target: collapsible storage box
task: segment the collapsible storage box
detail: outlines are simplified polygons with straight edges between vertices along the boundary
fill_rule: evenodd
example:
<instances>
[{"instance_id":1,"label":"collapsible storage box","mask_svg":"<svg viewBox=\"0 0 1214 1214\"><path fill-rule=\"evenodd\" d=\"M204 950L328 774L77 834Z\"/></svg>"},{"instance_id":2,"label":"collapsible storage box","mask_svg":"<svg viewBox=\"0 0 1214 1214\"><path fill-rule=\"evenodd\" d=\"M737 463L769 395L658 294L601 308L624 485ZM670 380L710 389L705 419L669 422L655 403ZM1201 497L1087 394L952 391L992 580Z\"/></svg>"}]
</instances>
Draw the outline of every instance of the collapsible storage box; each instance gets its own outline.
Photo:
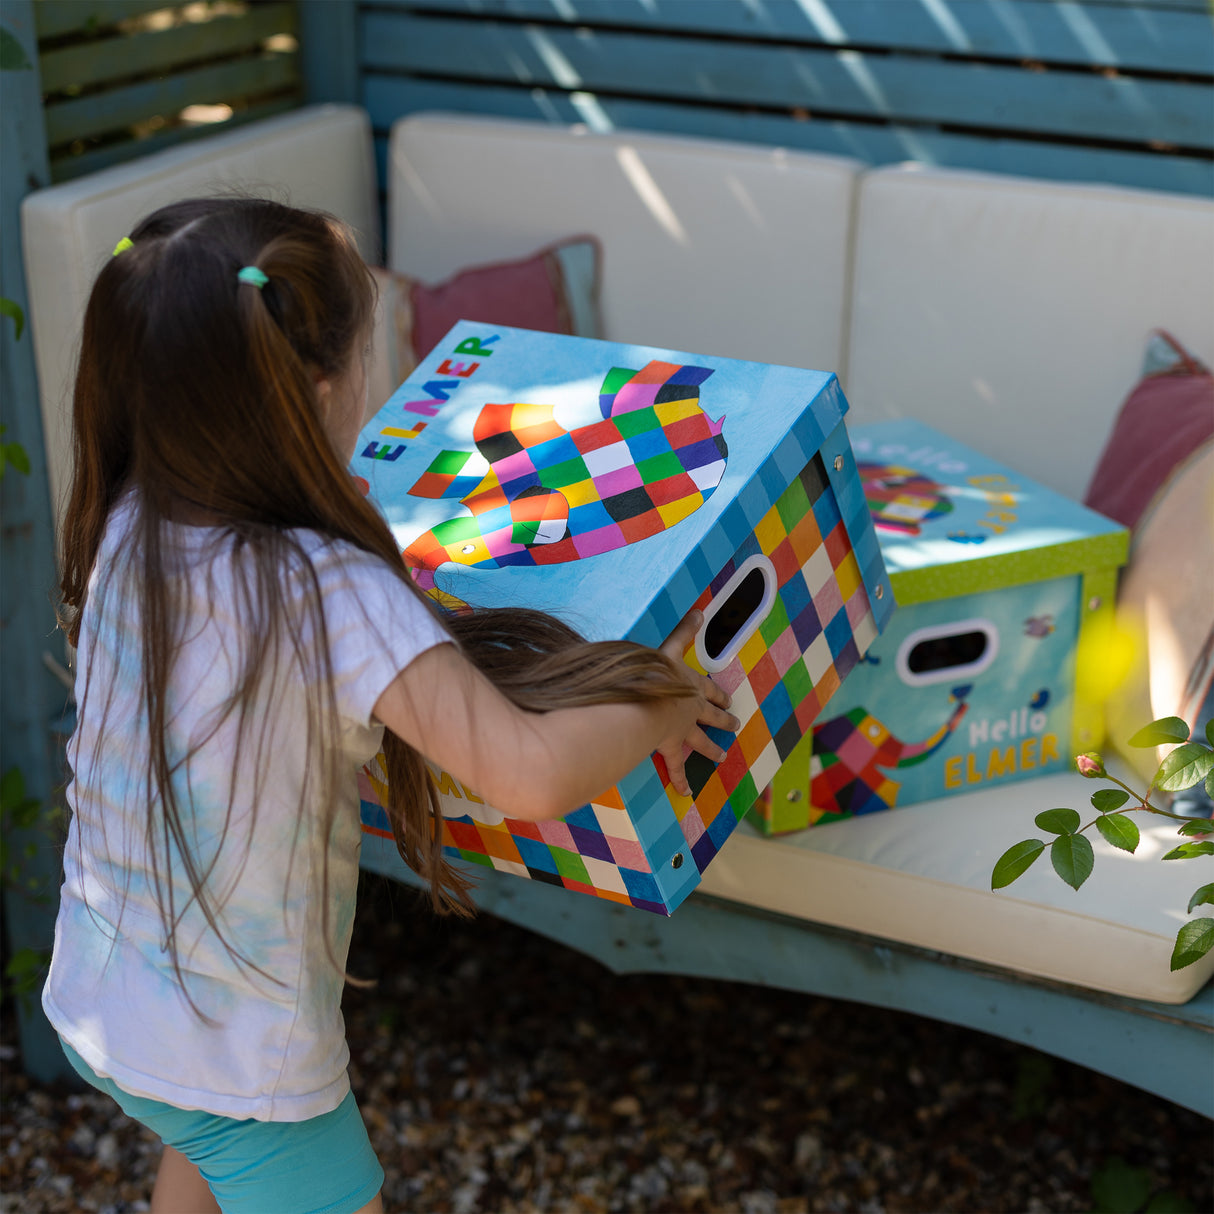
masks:
<instances>
[{"instance_id":1,"label":"collapsible storage box","mask_svg":"<svg viewBox=\"0 0 1214 1214\"><path fill-rule=\"evenodd\" d=\"M1128 534L1122 527L916 422L903 420L852 428L852 440L864 489L898 605L889 626L783 767L757 815L770 834L1068 768L1075 754L1100 742L1100 705L1085 696L1086 680L1076 678L1080 641L1111 616L1118 568L1127 556Z\"/></svg>"},{"instance_id":2,"label":"collapsible storage box","mask_svg":"<svg viewBox=\"0 0 1214 1214\"><path fill-rule=\"evenodd\" d=\"M831 374L460 322L361 434L352 467L387 518L418 583L445 605L523 605L551 611L591 639L629 639L658 646L693 606L707 617L686 659L730 691L741 733L715 735L728 756L718 767L694 754L686 766L694 797L677 795L659 758L647 759L616 786L561 821L534 823L505 819L447 772L437 772L449 855L663 914L676 908L883 625L893 601L842 420L847 403ZM372 764L361 778L364 828L387 834L382 768Z\"/></svg>"}]
</instances>

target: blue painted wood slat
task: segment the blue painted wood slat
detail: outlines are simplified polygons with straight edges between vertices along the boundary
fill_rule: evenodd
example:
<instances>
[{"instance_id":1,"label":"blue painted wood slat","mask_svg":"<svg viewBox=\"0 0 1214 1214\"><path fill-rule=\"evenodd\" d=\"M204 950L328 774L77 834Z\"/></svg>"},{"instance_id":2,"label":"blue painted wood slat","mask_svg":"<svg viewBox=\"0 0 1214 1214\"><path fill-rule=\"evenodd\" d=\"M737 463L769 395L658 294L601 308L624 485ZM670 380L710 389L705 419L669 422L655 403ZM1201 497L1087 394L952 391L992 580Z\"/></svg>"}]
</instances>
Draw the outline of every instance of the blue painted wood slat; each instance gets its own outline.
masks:
<instances>
[{"instance_id":1,"label":"blue painted wood slat","mask_svg":"<svg viewBox=\"0 0 1214 1214\"><path fill-rule=\"evenodd\" d=\"M52 147L70 140L120 130L153 115L175 114L191 103L213 103L288 89L299 81L295 52L274 52L181 72L161 78L48 104L45 110L47 136Z\"/></svg>"},{"instance_id":2,"label":"blue painted wood slat","mask_svg":"<svg viewBox=\"0 0 1214 1214\"><path fill-rule=\"evenodd\" d=\"M24 477L10 466L0 482L0 569L0 771L19 768L28 794L48 810L59 799L62 779L62 740L54 725L64 712L65 691L50 675L41 658L46 649L60 654L52 604L57 578L51 505L32 341L28 326L20 338L7 318L0 322L0 405L5 442L19 441L29 457L31 473ZM18 39L31 68L0 72L0 295L15 301L28 316L19 208L26 194L50 183L42 121L33 7L30 0L4 0L0 13L3 26ZM21 858L21 878L35 886L33 897L14 883L4 882L4 928L11 951L30 949L50 956L61 876L61 846L53 830L40 824L31 830L8 832L9 855ZM25 1070L42 1083L72 1073L35 993L15 1001ZM32 856L24 858L27 844L33 848Z\"/></svg>"},{"instance_id":3,"label":"blue painted wood slat","mask_svg":"<svg viewBox=\"0 0 1214 1214\"><path fill-rule=\"evenodd\" d=\"M1045 0L765 0L754 4L723 0L364 0L365 8L401 11L411 8L485 17L499 16L604 28L623 27L838 46L874 47L1134 70L1214 74L1214 23L1206 0L1184 3L1132 0L1122 3Z\"/></svg>"},{"instance_id":4,"label":"blue painted wood slat","mask_svg":"<svg viewBox=\"0 0 1214 1214\"><path fill-rule=\"evenodd\" d=\"M422 110L443 110L564 123L584 122L593 129L634 129L741 141L854 156L874 165L913 160L929 165L1009 173L1065 181L1089 181L1214 197L1214 164L1189 157L1121 151L1010 138L995 139L899 126L879 126L841 121L796 121L792 117L711 109L670 103L648 103L537 89L517 89L390 77L366 76L362 100L379 135L380 181L385 180L383 137L398 116Z\"/></svg>"},{"instance_id":5,"label":"blue painted wood slat","mask_svg":"<svg viewBox=\"0 0 1214 1214\"><path fill-rule=\"evenodd\" d=\"M164 74L176 65L254 50L274 34L295 34L296 4L283 2L259 5L237 16L224 15L211 22L183 25L116 38L101 38L43 52L40 57L43 90L47 93L86 83L93 86L107 80L127 78L146 73Z\"/></svg>"},{"instance_id":6,"label":"blue painted wood slat","mask_svg":"<svg viewBox=\"0 0 1214 1214\"><path fill-rule=\"evenodd\" d=\"M299 101L294 95L245 108L235 107L232 117L221 123L193 126L180 126L139 140L110 143L76 154L64 154L51 159L52 177L56 183L68 181L105 168L201 138L207 138L243 125L271 117L297 107Z\"/></svg>"},{"instance_id":7,"label":"blue painted wood slat","mask_svg":"<svg viewBox=\"0 0 1214 1214\"><path fill-rule=\"evenodd\" d=\"M407 71L463 79L622 94L655 99L684 99L721 104L810 110L815 115L942 124L988 131L1027 132L1130 143L1160 142L1187 148L1214 149L1214 89L1206 83L1104 76L1086 71L1028 71L1010 65L969 63L932 58L706 41L701 39L456 20L374 11L363 22L361 47L365 70Z\"/></svg>"},{"instance_id":8,"label":"blue painted wood slat","mask_svg":"<svg viewBox=\"0 0 1214 1214\"><path fill-rule=\"evenodd\" d=\"M305 98L308 103L358 103L360 67L357 52L358 14L354 2L335 3L330 0L296 0L300 33L300 52Z\"/></svg>"},{"instance_id":9,"label":"blue painted wood slat","mask_svg":"<svg viewBox=\"0 0 1214 1214\"><path fill-rule=\"evenodd\" d=\"M124 20L166 7L165 0L35 0L33 7L36 32L39 39L55 38L74 33L89 32L110 27Z\"/></svg>"}]
</instances>

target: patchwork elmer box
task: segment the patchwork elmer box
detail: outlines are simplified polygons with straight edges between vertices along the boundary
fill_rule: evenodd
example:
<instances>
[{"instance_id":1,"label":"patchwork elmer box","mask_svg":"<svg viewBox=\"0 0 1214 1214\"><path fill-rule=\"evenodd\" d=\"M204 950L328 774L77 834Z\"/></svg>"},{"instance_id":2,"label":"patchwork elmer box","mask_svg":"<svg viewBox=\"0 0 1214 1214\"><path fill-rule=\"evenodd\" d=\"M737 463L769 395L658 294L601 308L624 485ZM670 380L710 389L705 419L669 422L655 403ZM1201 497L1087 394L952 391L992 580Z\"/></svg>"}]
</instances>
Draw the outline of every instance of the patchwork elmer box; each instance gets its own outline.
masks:
<instances>
[{"instance_id":1,"label":"patchwork elmer box","mask_svg":"<svg viewBox=\"0 0 1214 1214\"><path fill-rule=\"evenodd\" d=\"M386 516L419 585L445 605L526 606L550 611L591 639L627 639L658 646L693 606L707 617L685 660L727 688L742 726L738 736L713 732L728 757L718 766L692 754L687 767L693 798L677 795L659 758L648 758L616 785L561 821L534 823L503 818L448 772L437 772L449 856L666 915L676 908L885 623L893 601L842 419L847 405L832 374L460 322L361 434L352 467ZM382 767L372 763L360 777L364 830L388 835Z\"/></svg>"},{"instance_id":2,"label":"patchwork elmer box","mask_svg":"<svg viewBox=\"0 0 1214 1214\"><path fill-rule=\"evenodd\" d=\"M782 768L755 816L770 834L976 789L982 785L1069 769L1074 755L1099 743L1099 706L1084 699L1084 682L1076 677L1080 641L1112 612L1118 568L1126 558L1128 537L1124 528L915 421L902 420L852 428L852 443L898 606L891 622Z\"/></svg>"}]
</instances>

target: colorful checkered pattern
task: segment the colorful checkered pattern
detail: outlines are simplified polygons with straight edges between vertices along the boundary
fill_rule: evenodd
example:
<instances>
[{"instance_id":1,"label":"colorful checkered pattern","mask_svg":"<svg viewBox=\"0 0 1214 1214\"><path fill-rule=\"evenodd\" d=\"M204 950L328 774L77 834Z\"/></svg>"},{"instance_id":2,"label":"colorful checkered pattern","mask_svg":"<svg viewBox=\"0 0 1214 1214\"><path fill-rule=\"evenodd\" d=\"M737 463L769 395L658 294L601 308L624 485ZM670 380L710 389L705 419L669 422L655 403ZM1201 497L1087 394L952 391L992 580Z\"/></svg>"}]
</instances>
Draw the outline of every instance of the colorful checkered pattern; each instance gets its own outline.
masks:
<instances>
[{"instance_id":1,"label":"colorful checkered pattern","mask_svg":"<svg viewBox=\"0 0 1214 1214\"><path fill-rule=\"evenodd\" d=\"M944 491L944 486L914 469L887 464L861 462L857 465L874 523L878 528L914 536L920 535L923 524L953 511L953 504Z\"/></svg>"},{"instance_id":2,"label":"colorful checkered pattern","mask_svg":"<svg viewBox=\"0 0 1214 1214\"><path fill-rule=\"evenodd\" d=\"M603 420L568 432L553 419L553 406L521 403L484 405L474 426L475 453L442 451L408 492L419 497L461 500L471 513L446 520L413 541L403 553L420 586L435 594L435 572L447 561L484 568L556 564L589 557L640 541L680 522L699 508L720 482L728 460L721 419L709 419L699 403L699 387L712 373L711 369L653 361L638 372L616 367L606 375L599 398Z\"/></svg>"},{"instance_id":3,"label":"colorful checkered pattern","mask_svg":"<svg viewBox=\"0 0 1214 1214\"><path fill-rule=\"evenodd\" d=\"M511 819L480 809L481 800L445 772L436 775L445 814L468 810L459 817L444 817L444 851L450 857L661 914L668 913L668 896L651 868L647 848L617 786L560 821L534 822ZM390 839L393 833L384 806L387 789L380 755L359 774L363 830ZM461 796L467 806L456 804ZM651 837L650 845L661 841Z\"/></svg>"},{"instance_id":4,"label":"colorful checkered pattern","mask_svg":"<svg viewBox=\"0 0 1214 1214\"><path fill-rule=\"evenodd\" d=\"M698 868L701 872L811 726L815 718L877 634L870 601L821 458L816 454L771 508L694 605L703 610L747 558L760 553L770 561L779 579L776 600L760 627L726 668L712 676L733 697L732 711L744 723L736 739L717 734L716 740L729 751L719 766L694 753L686 763L693 799L678 798L671 789L672 803Z\"/></svg>"},{"instance_id":5,"label":"colorful checkered pattern","mask_svg":"<svg viewBox=\"0 0 1214 1214\"><path fill-rule=\"evenodd\" d=\"M719 766L692 753L686 767L694 796L682 798L669 783L664 764L657 756L638 767L620 784L559 822L533 823L510 819L480 808L473 795L439 772L444 818L444 845L449 856L666 915L679 903L811 725L821 708L878 633L870 599L822 458L815 453L755 524L693 602L704 609L748 558L761 553L775 570L778 590L771 610L731 663L712 677L732 695L732 710L743 723L737 736L709 730L728 754ZM371 833L391 835L383 805L382 770L368 769L361 779L364 824ZM697 666L693 647L686 660Z\"/></svg>"}]
</instances>

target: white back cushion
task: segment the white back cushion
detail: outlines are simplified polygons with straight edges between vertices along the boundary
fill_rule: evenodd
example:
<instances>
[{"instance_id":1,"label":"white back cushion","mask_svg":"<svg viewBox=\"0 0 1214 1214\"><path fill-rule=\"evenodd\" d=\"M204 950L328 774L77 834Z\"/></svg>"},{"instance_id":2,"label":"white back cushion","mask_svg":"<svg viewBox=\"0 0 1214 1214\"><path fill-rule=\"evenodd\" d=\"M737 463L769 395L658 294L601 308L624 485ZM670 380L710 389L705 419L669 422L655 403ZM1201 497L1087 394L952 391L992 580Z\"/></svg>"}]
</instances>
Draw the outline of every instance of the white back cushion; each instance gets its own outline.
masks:
<instances>
[{"instance_id":1,"label":"white back cushion","mask_svg":"<svg viewBox=\"0 0 1214 1214\"><path fill-rule=\"evenodd\" d=\"M1208 364L1214 359L1214 202L1160 193L901 166L871 171L860 181L850 335L848 394L855 422L906 416L921 419L1075 499L1082 496L1117 409L1138 379L1149 330L1163 326Z\"/></svg>"},{"instance_id":2,"label":"white back cushion","mask_svg":"<svg viewBox=\"0 0 1214 1214\"><path fill-rule=\"evenodd\" d=\"M369 124L365 112L351 106L320 106L307 108L205 140L169 150L29 195L22 207L23 243L52 498L58 520L69 487L71 452L71 396L84 309L94 279L117 242L145 216L162 205L185 198L238 191L332 212L355 228L364 257L375 261L380 246L374 165Z\"/></svg>"},{"instance_id":3,"label":"white back cushion","mask_svg":"<svg viewBox=\"0 0 1214 1214\"><path fill-rule=\"evenodd\" d=\"M551 241L583 232L598 237L604 249L601 305L605 337L698 352L838 371L844 354L843 318L854 184L860 165L849 159L713 141L618 132L605 134L532 122L426 114L404 118L393 127L389 161L389 266L434 283L469 265L525 256Z\"/></svg>"}]
</instances>

